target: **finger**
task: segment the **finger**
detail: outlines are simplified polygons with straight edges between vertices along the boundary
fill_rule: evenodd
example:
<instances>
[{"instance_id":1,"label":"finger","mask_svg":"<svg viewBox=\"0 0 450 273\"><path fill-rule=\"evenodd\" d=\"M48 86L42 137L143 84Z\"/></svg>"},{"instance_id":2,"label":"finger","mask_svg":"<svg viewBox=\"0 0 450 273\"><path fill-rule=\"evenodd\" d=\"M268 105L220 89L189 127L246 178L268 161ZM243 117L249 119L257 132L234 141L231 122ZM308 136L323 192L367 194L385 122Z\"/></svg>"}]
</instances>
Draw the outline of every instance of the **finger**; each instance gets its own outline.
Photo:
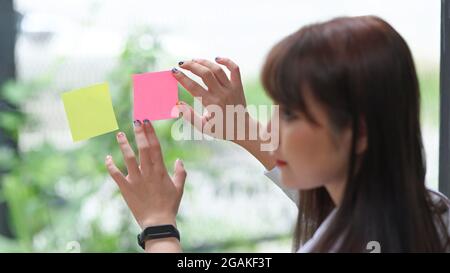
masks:
<instances>
[{"instance_id":1,"label":"finger","mask_svg":"<svg viewBox=\"0 0 450 273\"><path fill-rule=\"evenodd\" d=\"M222 86L227 87L231 86L231 83L226 74L220 66L218 65L217 64L205 59L195 59L195 62L200 64L206 67L212 71L215 77L219 82Z\"/></svg>"},{"instance_id":2,"label":"finger","mask_svg":"<svg viewBox=\"0 0 450 273\"><path fill-rule=\"evenodd\" d=\"M139 153L140 164L139 169L143 171L143 172L147 172L150 170L152 162L150 156L151 151L149 141L148 143L148 139L146 136L142 122L138 120L134 121L134 127L135 137Z\"/></svg>"},{"instance_id":3,"label":"finger","mask_svg":"<svg viewBox=\"0 0 450 273\"><path fill-rule=\"evenodd\" d=\"M209 95L207 91L199 84L195 81L186 76L183 72L173 67L172 72L172 73L176 80L194 97L199 97L203 98L208 96Z\"/></svg>"},{"instance_id":4,"label":"finger","mask_svg":"<svg viewBox=\"0 0 450 273\"><path fill-rule=\"evenodd\" d=\"M164 171L165 169L160 144L155 132L154 128L151 123L150 121L145 121L144 124L144 128L150 148L150 159L153 165L153 168L157 171Z\"/></svg>"},{"instance_id":5,"label":"finger","mask_svg":"<svg viewBox=\"0 0 450 273\"><path fill-rule=\"evenodd\" d=\"M147 142L151 150L150 142L150 139L148 130L150 130L148 125L150 122L150 120L146 119L144 119L144 124L142 126L144 129L145 139L147 139ZM151 161L151 156L150 159ZM153 164L153 161L152 162Z\"/></svg>"},{"instance_id":6,"label":"finger","mask_svg":"<svg viewBox=\"0 0 450 273\"><path fill-rule=\"evenodd\" d=\"M180 193L182 193L184 188L185 180L187 175L183 162L179 159L178 158L175 162L174 173L173 179L172 179L175 186Z\"/></svg>"},{"instance_id":7,"label":"finger","mask_svg":"<svg viewBox=\"0 0 450 273\"><path fill-rule=\"evenodd\" d=\"M117 135L117 140L119 144L125 163L127 167L128 173L131 177L137 177L141 174L140 173L136 159L133 151L129 144L128 140L123 132L119 132Z\"/></svg>"},{"instance_id":8,"label":"finger","mask_svg":"<svg viewBox=\"0 0 450 273\"><path fill-rule=\"evenodd\" d=\"M193 125L198 131L202 132L204 126L207 121L204 117L199 115L195 111L191 106L186 103L180 100L177 104L178 111L182 114L182 117Z\"/></svg>"},{"instance_id":9,"label":"finger","mask_svg":"<svg viewBox=\"0 0 450 273\"><path fill-rule=\"evenodd\" d=\"M242 86L241 76L239 66L229 59L228 58L216 57L215 60L216 62L225 66L230 71L230 75L231 83L235 86Z\"/></svg>"},{"instance_id":10,"label":"finger","mask_svg":"<svg viewBox=\"0 0 450 273\"><path fill-rule=\"evenodd\" d=\"M220 86L219 82L218 81L215 77L212 71L208 68L202 65L197 63L194 61L187 61L185 62L180 62L179 64L181 68L185 69L190 71L201 78L208 88L209 93L210 92L215 92L219 90Z\"/></svg>"},{"instance_id":11,"label":"finger","mask_svg":"<svg viewBox=\"0 0 450 273\"><path fill-rule=\"evenodd\" d=\"M114 162L111 155L108 155L105 160L105 164L110 175L116 183L121 191L123 191L127 185L129 183L128 182L125 177L122 173L117 167Z\"/></svg>"}]
</instances>

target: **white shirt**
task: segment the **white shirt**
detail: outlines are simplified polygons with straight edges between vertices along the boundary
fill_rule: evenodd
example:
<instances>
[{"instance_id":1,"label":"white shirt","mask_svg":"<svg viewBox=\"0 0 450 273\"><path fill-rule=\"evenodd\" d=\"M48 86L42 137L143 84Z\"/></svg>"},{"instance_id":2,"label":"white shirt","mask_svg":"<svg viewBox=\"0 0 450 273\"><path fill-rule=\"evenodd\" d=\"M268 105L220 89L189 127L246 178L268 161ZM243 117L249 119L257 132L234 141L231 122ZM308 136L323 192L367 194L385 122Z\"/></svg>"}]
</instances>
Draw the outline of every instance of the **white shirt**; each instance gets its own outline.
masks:
<instances>
[{"instance_id":1,"label":"white shirt","mask_svg":"<svg viewBox=\"0 0 450 273\"><path fill-rule=\"evenodd\" d=\"M321 237L327 229L335 215L338 209L334 208L317 229L310 240L309 240L302 246L296 251L299 253L306 253L310 252L317 243ZM281 182L280 175L280 171L278 167L276 167L269 171L265 171L264 174L270 179L297 205L298 203L298 191L286 188ZM432 201L436 203L442 200L446 203L449 208L443 217L442 217L447 229L448 236L450 236L450 200L446 196L439 192L429 189L427 190L431 193ZM446 250L450 253L450 248Z\"/></svg>"}]
</instances>

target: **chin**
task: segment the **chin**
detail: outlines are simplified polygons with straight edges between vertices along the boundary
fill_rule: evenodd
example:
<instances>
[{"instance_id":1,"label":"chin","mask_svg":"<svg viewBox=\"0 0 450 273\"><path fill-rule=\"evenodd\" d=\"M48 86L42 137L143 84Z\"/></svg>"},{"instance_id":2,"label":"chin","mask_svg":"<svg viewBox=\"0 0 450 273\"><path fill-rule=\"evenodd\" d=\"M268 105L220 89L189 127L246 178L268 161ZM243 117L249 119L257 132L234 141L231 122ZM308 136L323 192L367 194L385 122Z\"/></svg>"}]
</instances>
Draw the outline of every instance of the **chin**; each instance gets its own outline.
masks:
<instances>
[{"instance_id":1,"label":"chin","mask_svg":"<svg viewBox=\"0 0 450 273\"><path fill-rule=\"evenodd\" d=\"M296 189L301 190L299 189L304 189L304 188L302 184L303 183L299 183L298 179L296 179L291 176L286 175L282 174L281 177L281 181L284 186L290 189Z\"/></svg>"},{"instance_id":2,"label":"chin","mask_svg":"<svg viewBox=\"0 0 450 273\"><path fill-rule=\"evenodd\" d=\"M308 182L298 178L298 177L286 172L281 171L281 181L284 186L290 189L301 190L308 190L320 187L321 186L314 183L308 183Z\"/></svg>"}]
</instances>

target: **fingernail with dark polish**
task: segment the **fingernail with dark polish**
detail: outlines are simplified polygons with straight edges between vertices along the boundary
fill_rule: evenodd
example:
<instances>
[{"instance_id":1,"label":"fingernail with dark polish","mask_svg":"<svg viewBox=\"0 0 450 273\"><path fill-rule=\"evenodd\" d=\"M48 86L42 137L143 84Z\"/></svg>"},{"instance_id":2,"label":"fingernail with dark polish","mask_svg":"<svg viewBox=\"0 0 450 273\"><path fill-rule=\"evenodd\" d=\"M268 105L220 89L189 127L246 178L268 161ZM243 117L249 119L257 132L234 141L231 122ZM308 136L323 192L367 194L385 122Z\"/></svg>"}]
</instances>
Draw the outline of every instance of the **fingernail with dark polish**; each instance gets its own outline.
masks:
<instances>
[{"instance_id":1,"label":"fingernail with dark polish","mask_svg":"<svg viewBox=\"0 0 450 273\"><path fill-rule=\"evenodd\" d=\"M145 119L144 122L145 124L149 124L151 122L147 119Z\"/></svg>"},{"instance_id":2,"label":"fingernail with dark polish","mask_svg":"<svg viewBox=\"0 0 450 273\"><path fill-rule=\"evenodd\" d=\"M141 121L139 120L135 120L134 122L134 126L137 127L141 126Z\"/></svg>"},{"instance_id":3,"label":"fingernail with dark polish","mask_svg":"<svg viewBox=\"0 0 450 273\"><path fill-rule=\"evenodd\" d=\"M173 67L171 71L173 72L171 73L177 73L178 71L178 69L174 68Z\"/></svg>"},{"instance_id":4,"label":"fingernail with dark polish","mask_svg":"<svg viewBox=\"0 0 450 273\"><path fill-rule=\"evenodd\" d=\"M178 64L179 66L180 64L180 66L184 64L183 60L182 62L181 60Z\"/></svg>"}]
</instances>

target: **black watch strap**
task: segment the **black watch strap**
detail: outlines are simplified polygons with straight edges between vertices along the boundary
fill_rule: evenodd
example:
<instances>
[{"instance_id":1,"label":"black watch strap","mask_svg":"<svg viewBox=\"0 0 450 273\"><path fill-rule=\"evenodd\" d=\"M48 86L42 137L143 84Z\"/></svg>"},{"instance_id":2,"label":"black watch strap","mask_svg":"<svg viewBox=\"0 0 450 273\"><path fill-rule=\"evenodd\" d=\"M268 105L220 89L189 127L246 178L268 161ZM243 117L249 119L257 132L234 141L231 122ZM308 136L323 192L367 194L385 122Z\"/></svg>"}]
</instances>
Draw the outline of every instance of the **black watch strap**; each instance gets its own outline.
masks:
<instances>
[{"instance_id":1,"label":"black watch strap","mask_svg":"<svg viewBox=\"0 0 450 273\"><path fill-rule=\"evenodd\" d=\"M163 238L174 237L178 239L180 242L180 235L178 230L172 225L160 225L158 226L151 226L144 229L141 233L137 235L138 244L144 249L145 249L145 242L148 240Z\"/></svg>"}]
</instances>

